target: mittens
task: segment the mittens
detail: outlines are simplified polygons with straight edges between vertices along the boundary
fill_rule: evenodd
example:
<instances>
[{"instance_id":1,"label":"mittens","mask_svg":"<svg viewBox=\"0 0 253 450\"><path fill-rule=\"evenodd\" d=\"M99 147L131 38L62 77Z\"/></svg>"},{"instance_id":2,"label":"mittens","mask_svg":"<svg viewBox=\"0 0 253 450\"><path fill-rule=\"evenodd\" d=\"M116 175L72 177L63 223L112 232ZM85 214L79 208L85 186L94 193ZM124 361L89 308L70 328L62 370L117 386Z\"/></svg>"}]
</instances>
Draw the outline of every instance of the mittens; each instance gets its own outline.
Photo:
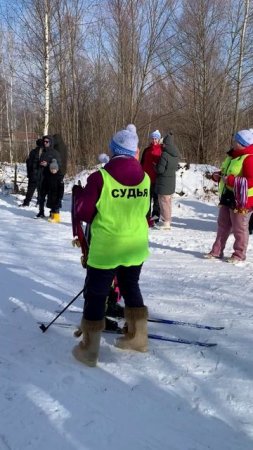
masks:
<instances>
[{"instance_id":1,"label":"mittens","mask_svg":"<svg viewBox=\"0 0 253 450\"><path fill-rule=\"evenodd\" d=\"M73 334L75 338L76 336L77 338L81 336L83 332L81 328L82 327L78 327L74 332Z\"/></svg>"},{"instance_id":2,"label":"mittens","mask_svg":"<svg viewBox=\"0 0 253 450\"><path fill-rule=\"evenodd\" d=\"M75 247L75 246L79 248L81 247L81 245L79 240L76 236L72 241L72 246Z\"/></svg>"}]
</instances>

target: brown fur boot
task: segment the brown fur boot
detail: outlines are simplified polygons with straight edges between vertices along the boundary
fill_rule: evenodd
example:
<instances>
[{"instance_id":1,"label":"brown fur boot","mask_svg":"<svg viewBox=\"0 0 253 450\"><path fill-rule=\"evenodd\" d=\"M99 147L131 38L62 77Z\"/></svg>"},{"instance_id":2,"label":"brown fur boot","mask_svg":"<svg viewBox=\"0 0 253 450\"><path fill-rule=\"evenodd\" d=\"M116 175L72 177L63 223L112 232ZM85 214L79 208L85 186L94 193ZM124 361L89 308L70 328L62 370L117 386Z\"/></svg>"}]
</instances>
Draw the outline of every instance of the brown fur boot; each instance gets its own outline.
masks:
<instances>
[{"instance_id":1,"label":"brown fur boot","mask_svg":"<svg viewBox=\"0 0 253 450\"><path fill-rule=\"evenodd\" d=\"M72 351L73 356L79 361L91 367L96 366L98 360L99 352L100 345L101 333L104 329L105 323L104 319L97 321L90 321L82 318L81 325L83 335L83 339L79 343L79 344L74 347Z\"/></svg>"},{"instance_id":2,"label":"brown fur boot","mask_svg":"<svg viewBox=\"0 0 253 450\"><path fill-rule=\"evenodd\" d=\"M125 307L125 316L128 328L127 332L125 336L117 339L115 343L115 346L122 349L128 349L142 352L146 352L148 349L147 323L148 314L148 310L146 306L137 308L133 308Z\"/></svg>"}]
</instances>

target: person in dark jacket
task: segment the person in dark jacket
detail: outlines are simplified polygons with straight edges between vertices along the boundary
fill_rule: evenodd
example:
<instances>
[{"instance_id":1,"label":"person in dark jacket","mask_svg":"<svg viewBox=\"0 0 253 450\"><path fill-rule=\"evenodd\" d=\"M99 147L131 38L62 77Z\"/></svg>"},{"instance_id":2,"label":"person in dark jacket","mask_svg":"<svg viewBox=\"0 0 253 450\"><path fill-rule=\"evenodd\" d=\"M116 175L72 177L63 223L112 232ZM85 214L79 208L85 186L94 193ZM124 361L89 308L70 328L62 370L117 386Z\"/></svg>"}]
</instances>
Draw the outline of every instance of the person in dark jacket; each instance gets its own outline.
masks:
<instances>
[{"instance_id":1,"label":"person in dark jacket","mask_svg":"<svg viewBox=\"0 0 253 450\"><path fill-rule=\"evenodd\" d=\"M97 364L100 345L101 333L105 325L105 303L113 281L116 275L121 294L125 301L125 316L128 326L127 335L116 340L116 347L143 352L148 350L147 321L148 311L144 303L139 284L139 279L143 264L149 255L148 244L148 226L146 218L149 207L149 196L150 180L135 157L138 144L138 137L135 125L129 124L126 129L118 131L111 140L110 147L113 156L109 162L102 168L89 176L85 188L80 187L79 195L75 194L75 203L73 207L73 232L74 238L79 236L78 229L83 221L90 225L91 235L87 264L87 271L84 290L84 309L80 328L83 333L83 340L72 350L75 358L86 365L93 366Z\"/></svg>"},{"instance_id":2,"label":"person in dark jacket","mask_svg":"<svg viewBox=\"0 0 253 450\"><path fill-rule=\"evenodd\" d=\"M162 153L161 157L155 167L156 172L157 176L156 177L155 192L157 193L162 221L156 224L156 228L167 230L170 230L171 226L172 206L172 195L174 194L176 185L176 172L178 167L179 159L179 155L178 150L174 144L173 139L172 133L168 133L163 140L162 149Z\"/></svg>"},{"instance_id":3,"label":"person in dark jacket","mask_svg":"<svg viewBox=\"0 0 253 450\"><path fill-rule=\"evenodd\" d=\"M48 220L52 223L60 223L60 209L62 205L62 200L64 192L64 186L63 177L59 169L59 166L56 159L52 159L52 161L49 165L49 171L45 175L43 182L43 196L47 197L46 207L50 208L50 216Z\"/></svg>"},{"instance_id":4,"label":"person in dark jacket","mask_svg":"<svg viewBox=\"0 0 253 450\"><path fill-rule=\"evenodd\" d=\"M61 135L62 134L54 134L53 137L54 149L59 153L61 160L61 172L64 177L67 172L68 156L68 149Z\"/></svg>"},{"instance_id":5,"label":"person in dark jacket","mask_svg":"<svg viewBox=\"0 0 253 450\"><path fill-rule=\"evenodd\" d=\"M40 167L39 163L40 159L42 153L43 143L42 139L38 139L36 142L36 148L32 149L26 161L27 173L28 181L28 185L27 189L26 196L23 202L20 206L23 207L29 206L30 203L35 191L38 187L38 182L40 177L39 173L40 171Z\"/></svg>"},{"instance_id":6,"label":"person in dark jacket","mask_svg":"<svg viewBox=\"0 0 253 450\"><path fill-rule=\"evenodd\" d=\"M49 166L53 159L56 160L59 167L59 171L63 179L61 171L61 159L60 155L53 145L53 140L51 136L46 135L42 137L43 143L43 147L39 162L40 171L39 172L38 187L38 191L39 195L38 196L39 212L35 218L44 218L45 216L44 210L45 200L47 193L47 178L50 174Z\"/></svg>"},{"instance_id":7,"label":"person in dark jacket","mask_svg":"<svg viewBox=\"0 0 253 450\"><path fill-rule=\"evenodd\" d=\"M160 143L161 135L160 130L154 130L150 135L151 142L149 146L145 148L142 154L141 160L140 162L143 169L149 176L151 181L150 196L150 209L147 216L148 220L149 226L153 226L155 222L159 220L160 214L160 210L158 198L157 194L155 190L156 175L155 166L160 158L162 151L162 147Z\"/></svg>"}]
</instances>

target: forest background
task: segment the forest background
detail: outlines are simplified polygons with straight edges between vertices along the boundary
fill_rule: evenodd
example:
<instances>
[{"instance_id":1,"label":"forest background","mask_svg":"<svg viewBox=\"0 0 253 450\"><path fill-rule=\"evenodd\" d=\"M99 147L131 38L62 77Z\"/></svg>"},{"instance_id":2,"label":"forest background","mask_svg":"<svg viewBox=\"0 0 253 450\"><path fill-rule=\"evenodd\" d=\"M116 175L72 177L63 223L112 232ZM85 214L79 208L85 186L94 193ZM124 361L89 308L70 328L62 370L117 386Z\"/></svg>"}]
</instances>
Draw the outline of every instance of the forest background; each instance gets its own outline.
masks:
<instances>
[{"instance_id":1,"label":"forest background","mask_svg":"<svg viewBox=\"0 0 253 450\"><path fill-rule=\"evenodd\" d=\"M89 168L97 161L97 154L107 150L109 140L114 132L129 123L135 123L139 134L141 152L147 144L150 131L158 128L164 134L169 130L173 132L182 158L191 163L218 165L231 144L232 134L238 129L253 127L253 1L247 0L146 0L0 0L0 161L23 162L34 145L36 138L44 134L61 133L69 149L69 175L75 173L78 167Z\"/></svg>"}]
</instances>

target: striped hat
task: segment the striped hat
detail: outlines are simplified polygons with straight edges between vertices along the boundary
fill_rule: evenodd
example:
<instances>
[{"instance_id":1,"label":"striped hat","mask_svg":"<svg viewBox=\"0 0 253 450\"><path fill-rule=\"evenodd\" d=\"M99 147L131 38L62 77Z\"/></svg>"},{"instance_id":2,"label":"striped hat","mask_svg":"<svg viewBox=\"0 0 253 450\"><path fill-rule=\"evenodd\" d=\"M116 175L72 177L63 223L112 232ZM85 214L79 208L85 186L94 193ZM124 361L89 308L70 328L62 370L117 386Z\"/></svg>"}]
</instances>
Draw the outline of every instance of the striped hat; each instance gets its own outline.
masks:
<instances>
[{"instance_id":1,"label":"striped hat","mask_svg":"<svg viewBox=\"0 0 253 450\"><path fill-rule=\"evenodd\" d=\"M253 133L251 130L245 129L247 130L242 130L237 132L234 136L234 140L241 145L245 147L249 146L249 145L253 144Z\"/></svg>"}]
</instances>

